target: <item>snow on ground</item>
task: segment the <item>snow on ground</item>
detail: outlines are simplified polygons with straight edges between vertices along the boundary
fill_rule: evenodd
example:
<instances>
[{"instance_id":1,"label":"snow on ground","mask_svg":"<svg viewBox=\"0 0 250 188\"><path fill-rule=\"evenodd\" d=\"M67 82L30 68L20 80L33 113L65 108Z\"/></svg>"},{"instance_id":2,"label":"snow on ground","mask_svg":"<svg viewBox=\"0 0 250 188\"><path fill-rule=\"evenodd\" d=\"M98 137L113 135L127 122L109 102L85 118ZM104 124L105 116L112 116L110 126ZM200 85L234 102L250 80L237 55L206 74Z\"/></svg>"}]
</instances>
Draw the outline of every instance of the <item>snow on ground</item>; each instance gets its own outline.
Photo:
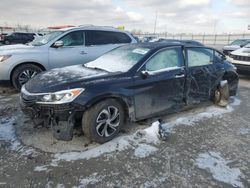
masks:
<instances>
[{"instance_id":1,"label":"snow on ground","mask_svg":"<svg viewBox=\"0 0 250 188\"><path fill-rule=\"evenodd\" d=\"M244 176L238 168L231 168L227 165L232 161L228 161L221 157L220 153L212 152L207 152L209 153L204 153L200 154L196 160L196 164L197 164L199 168L204 169L208 171L212 174L213 178L219 181L230 184L235 187L243 187L243 185L240 180L240 178L243 178Z\"/></svg>"},{"instance_id":2,"label":"snow on ground","mask_svg":"<svg viewBox=\"0 0 250 188\"><path fill-rule=\"evenodd\" d=\"M93 174L87 177L80 179L80 184L79 186L75 186L72 188L84 188L88 185L95 184L101 181L106 177L102 176L99 176L98 173L93 173Z\"/></svg>"},{"instance_id":3,"label":"snow on ground","mask_svg":"<svg viewBox=\"0 0 250 188\"><path fill-rule=\"evenodd\" d=\"M159 149L155 147L150 145L145 144L141 144L140 147L136 148L134 154L135 156L140 158L144 158L151 155L153 153L157 151Z\"/></svg>"},{"instance_id":4,"label":"snow on ground","mask_svg":"<svg viewBox=\"0 0 250 188\"><path fill-rule=\"evenodd\" d=\"M206 108L203 112L195 113L188 113L183 117L177 118L176 120L163 124L162 127L165 130L169 132L171 132L174 127L178 125L187 125L191 126L196 124L198 122L203 119L215 117L221 117L223 114L232 112L234 110L233 107L236 106L240 105L241 101L238 99L234 97L231 97L232 102L226 108L222 107L215 106L215 105L207 107Z\"/></svg>"},{"instance_id":5,"label":"snow on ground","mask_svg":"<svg viewBox=\"0 0 250 188\"><path fill-rule=\"evenodd\" d=\"M92 149L86 151L80 152L73 152L59 153L55 154L53 159L50 165L53 166L57 166L60 161L70 161L84 159L96 158L104 154L122 151L128 149L134 149L134 153L135 157L147 157L153 154L158 150L155 146L161 142L159 138L159 121L155 122L149 127L143 130L139 130L135 133L131 135L121 136L107 143L98 146ZM171 132L174 127L180 125L195 125L195 123L205 118L210 118L215 116L219 117L226 113L229 113L233 111L233 106L240 105L240 100L234 97L232 97L233 102L225 108L223 108L216 106L212 106L206 107L204 111L199 113L193 112L189 113L185 116L172 121L161 125L164 131Z\"/></svg>"},{"instance_id":6,"label":"snow on ground","mask_svg":"<svg viewBox=\"0 0 250 188\"><path fill-rule=\"evenodd\" d=\"M10 149L18 152L22 155L27 155L36 154L35 150L33 148L29 147L23 146L16 136L15 131L14 125L16 121L15 118L1 118L0 121L0 141L2 141L6 142L10 144Z\"/></svg>"}]
</instances>

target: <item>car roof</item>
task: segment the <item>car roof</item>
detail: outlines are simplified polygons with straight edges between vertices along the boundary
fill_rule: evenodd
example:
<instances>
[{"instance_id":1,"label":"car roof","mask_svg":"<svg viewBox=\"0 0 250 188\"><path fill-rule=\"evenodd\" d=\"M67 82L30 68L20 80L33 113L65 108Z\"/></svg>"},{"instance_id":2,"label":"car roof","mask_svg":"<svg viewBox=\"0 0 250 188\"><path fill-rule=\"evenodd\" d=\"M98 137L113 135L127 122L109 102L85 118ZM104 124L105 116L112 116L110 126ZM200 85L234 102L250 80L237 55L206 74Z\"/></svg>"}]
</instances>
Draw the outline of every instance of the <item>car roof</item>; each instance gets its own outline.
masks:
<instances>
[{"instance_id":1,"label":"car roof","mask_svg":"<svg viewBox=\"0 0 250 188\"><path fill-rule=\"evenodd\" d=\"M192 47L203 47L201 46L195 45L183 43L181 42L176 43L172 42L145 42L146 43L141 43L129 44L135 46L139 48L147 48L151 50L160 48L169 47L179 46Z\"/></svg>"},{"instance_id":2,"label":"car roof","mask_svg":"<svg viewBox=\"0 0 250 188\"><path fill-rule=\"evenodd\" d=\"M127 33L126 31L122 30L109 26L102 26L86 25L82 25L80 26L74 27L70 27L59 29L57 30L62 31L66 31L78 29L81 30L79 29L90 30L96 30L105 31L109 31L120 32Z\"/></svg>"}]
</instances>

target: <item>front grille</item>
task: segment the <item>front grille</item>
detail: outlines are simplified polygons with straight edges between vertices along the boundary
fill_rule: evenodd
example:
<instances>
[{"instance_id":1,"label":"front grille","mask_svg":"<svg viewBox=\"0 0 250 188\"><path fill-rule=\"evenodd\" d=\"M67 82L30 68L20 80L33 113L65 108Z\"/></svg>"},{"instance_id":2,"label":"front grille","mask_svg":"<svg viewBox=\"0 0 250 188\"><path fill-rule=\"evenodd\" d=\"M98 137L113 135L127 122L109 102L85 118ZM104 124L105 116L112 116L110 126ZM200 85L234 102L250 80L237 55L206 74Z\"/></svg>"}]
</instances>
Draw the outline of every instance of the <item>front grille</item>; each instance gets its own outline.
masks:
<instances>
[{"instance_id":1,"label":"front grille","mask_svg":"<svg viewBox=\"0 0 250 188\"><path fill-rule=\"evenodd\" d=\"M232 55L232 57L234 60L243 61L250 61L250 56L244 56Z\"/></svg>"}]
</instances>

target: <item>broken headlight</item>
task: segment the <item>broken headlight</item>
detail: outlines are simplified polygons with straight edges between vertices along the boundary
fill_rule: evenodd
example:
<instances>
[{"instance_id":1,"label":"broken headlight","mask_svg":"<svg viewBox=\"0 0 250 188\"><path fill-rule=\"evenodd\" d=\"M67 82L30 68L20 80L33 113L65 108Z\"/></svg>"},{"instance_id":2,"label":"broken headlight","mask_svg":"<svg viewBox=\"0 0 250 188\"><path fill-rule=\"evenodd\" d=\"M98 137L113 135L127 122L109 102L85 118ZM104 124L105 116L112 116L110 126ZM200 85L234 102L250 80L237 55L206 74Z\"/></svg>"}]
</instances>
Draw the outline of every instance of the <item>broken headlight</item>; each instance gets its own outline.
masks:
<instances>
[{"instance_id":1,"label":"broken headlight","mask_svg":"<svg viewBox=\"0 0 250 188\"><path fill-rule=\"evenodd\" d=\"M74 89L59 91L54 93L50 93L42 95L38 101L35 103L42 104L61 104L68 103L72 102L75 98L79 96L84 90L83 88L76 88L78 89Z\"/></svg>"}]
</instances>

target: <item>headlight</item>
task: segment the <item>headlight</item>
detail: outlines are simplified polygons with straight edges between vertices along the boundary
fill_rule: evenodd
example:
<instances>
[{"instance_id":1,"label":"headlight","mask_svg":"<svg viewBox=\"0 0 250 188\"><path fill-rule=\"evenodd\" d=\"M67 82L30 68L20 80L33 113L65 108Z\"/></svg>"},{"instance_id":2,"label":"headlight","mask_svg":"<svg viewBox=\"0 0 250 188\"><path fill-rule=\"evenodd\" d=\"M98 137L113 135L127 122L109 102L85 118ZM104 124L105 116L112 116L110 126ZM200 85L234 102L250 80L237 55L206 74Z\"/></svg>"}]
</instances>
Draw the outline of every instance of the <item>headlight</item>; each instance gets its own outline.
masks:
<instances>
[{"instance_id":1,"label":"headlight","mask_svg":"<svg viewBox=\"0 0 250 188\"><path fill-rule=\"evenodd\" d=\"M86 89L80 88L76 88L78 89L73 89L60 91L58 92L45 94L41 95L39 101L38 101L35 103L42 104L60 104L69 103L71 102L85 90Z\"/></svg>"},{"instance_id":2,"label":"headlight","mask_svg":"<svg viewBox=\"0 0 250 188\"><path fill-rule=\"evenodd\" d=\"M10 55L0 55L0 62L2 62L6 60L12 56Z\"/></svg>"}]
</instances>

